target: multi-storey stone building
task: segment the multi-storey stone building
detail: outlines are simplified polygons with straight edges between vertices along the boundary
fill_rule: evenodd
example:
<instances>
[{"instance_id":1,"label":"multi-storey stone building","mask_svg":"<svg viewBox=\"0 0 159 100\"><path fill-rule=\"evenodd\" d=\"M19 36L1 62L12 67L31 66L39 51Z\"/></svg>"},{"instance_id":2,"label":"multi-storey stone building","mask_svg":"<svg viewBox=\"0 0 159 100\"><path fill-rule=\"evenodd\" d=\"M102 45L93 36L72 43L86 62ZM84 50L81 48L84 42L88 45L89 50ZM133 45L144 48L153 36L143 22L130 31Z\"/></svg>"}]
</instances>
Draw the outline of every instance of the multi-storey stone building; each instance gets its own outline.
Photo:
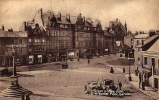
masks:
<instances>
[{"instance_id":1,"label":"multi-storey stone building","mask_svg":"<svg viewBox=\"0 0 159 100\"><path fill-rule=\"evenodd\" d=\"M116 21L110 21L109 24L109 32L113 33L114 35L115 40L116 44L115 47L116 45L115 49L116 53L122 52L124 47L124 37L127 33L127 26L126 21L124 26L117 18Z\"/></svg>"},{"instance_id":2,"label":"multi-storey stone building","mask_svg":"<svg viewBox=\"0 0 159 100\"><path fill-rule=\"evenodd\" d=\"M0 53L0 66L12 66L13 62L13 58L12 56L14 55L12 55L14 51L16 54L16 58L15 56L16 63L17 65L21 65L26 64L27 56L26 58L28 50L27 47L27 38L28 40L27 36L28 36L26 32L17 31L13 31L13 29L9 29L8 31L4 31L4 29L3 27L1 31L0 29L0 50L1 48Z\"/></svg>"},{"instance_id":3,"label":"multi-storey stone building","mask_svg":"<svg viewBox=\"0 0 159 100\"><path fill-rule=\"evenodd\" d=\"M46 21L46 53L50 55L51 55L51 59L54 60L60 60L65 59L68 54L74 51L73 50L75 44L74 39L75 37L73 33L73 26L71 22L73 21L70 19L70 15L62 16L60 12L57 16L53 15L45 15L45 17L48 16L50 17L50 19ZM74 56L73 54L72 56Z\"/></svg>"},{"instance_id":4,"label":"multi-storey stone building","mask_svg":"<svg viewBox=\"0 0 159 100\"><path fill-rule=\"evenodd\" d=\"M154 35L150 37L145 41L145 43L142 47L142 61L143 61L142 63L141 70L140 70L142 74L143 78L142 77L142 81L146 83L146 85L149 85L153 87L153 88L157 88L158 90L159 86L159 83L158 85L159 81L159 54L158 49L159 39L159 35Z\"/></svg>"},{"instance_id":5,"label":"multi-storey stone building","mask_svg":"<svg viewBox=\"0 0 159 100\"><path fill-rule=\"evenodd\" d=\"M134 34L130 32L128 32L124 37L124 47L123 52L125 55L125 57L128 57L129 55L130 58L134 58L134 49L133 45L134 47L134 42L135 34Z\"/></svg>"},{"instance_id":6,"label":"multi-storey stone building","mask_svg":"<svg viewBox=\"0 0 159 100\"><path fill-rule=\"evenodd\" d=\"M25 50L27 51L22 54L26 56L25 64L36 64L51 61L63 60L67 58L81 58L85 57L90 58L93 56L98 55L103 55L106 47L104 47L104 39L108 39L109 38L104 38L104 32L102 29L101 23L99 20L93 21L89 18L86 19L85 17L80 14L77 16L70 16L70 14L62 15L60 12L57 16L51 11L49 11L45 13L42 12L42 9L38 10L35 15L33 20L28 22L24 22L20 28L20 32L24 34L25 32L25 37L23 36L21 37L25 38ZM6 37L2 34L6 33L1 30L1 37ZM11 40L12 44L20 44L18 43L24 44L21 42L15 43ZM3 50L4 46L3 41L0 45ZM17 37L16 32L13 32L14 36L14 38ZM6 49L1 52L1 59L3 54L4 53ZM20 57L19 62L24 62L22 60ZM113 39L114 38L110 38L109 40ZM18 42L18 39L14 40L16 41L17 40ZM113 49L111 46L111 50ZM12 61L6 60L10 62ZM110 42L109 47L111 44ZM5 61L0 61L3 62Z\"/></svg>"},{"instance_id":7,"label":"multi-storey stone building","mask_svg":"<svg viewBox=\"0 0 159 100\"><path fill-rule=\"evenodd\" d=\"M135 66L140 67L142 64L142 48L141 48L145 43L144 42L149 36L149 34L138 34L140 35L136 35L134 39L134 52L135 50L134 54L135 62Z\"/></svg>"},{"instance_id":8,"label":"multi-storey stone building","mask_svg":"<svg viewBox=\"0 0 159 100\"><path fill-rule=\"evenodd\" d=\"M115 41L114 34L113 34L109 32L109 28L108 27L105 31L104 29L104 54L111 54L116 52L115 49Z\"/></svg>"},{"instance_id":9,"label":"multi-storey stone building","mask_svg":"<svg viewBox=\"0 0 159 100\"><path fill-rule=\"evenodd\" d=\"M38 25L40 24L31 24L28 22L26 26L27 29L26 30L28 33L28 52L29 64L34 64L32 63L36 64L45 62L45 57L46 57L45 53L46 49L46 33L44 29L42 29L44 28Z\"/></svg>"},{"instance_id":10,"label":"multi-storey stone building","mask_svg":"<svg viewBox=\"0 0 159 100\"><path fill-rule=\"evenodd\" d=\"M34 21L28 22L27 21L26 27L26 31L24 27L23 30L28 32L28 45L30 57L29 56L30 60L34 59L34 63L40 63L44 61L42 60L46 61L55 60L53 61L65 59L67 55L67 58L77 58L86 56L89 57L98 54L103 54L104 49L103 48L103 32L102 27L99 21L94 22L90 19L85 20L85 16L84 18L80 13L79 16L70 16L70 14L68 14L64 16L60 13L56 16L53 12L49 11L45 13L42 12L42 9L40 9L33 20ZM34 58L41 59L41 61L37 60ZM38 43L42 43L41 47ZM25 26L24 24L23 27Z\"/></svg>"},{"instance_id":11,"label":"multi-storey stone building","mask_svg":"<svg viewBox=\"0 0 159 100\"><path fill-rule=\"evenodd\" d=\"M100 25L100 21L93 22L91 19L92 18L85 19L85 17L81 16L81 14L79 14L79 17L78 15L77 20L75 26L75 45L76 43L75 47L77 54L80 57L85 57L89 58L95 55L100 55L98 54L102 55L104 50L103 47L103 35L104 35L101 24Z\"/></svg>"}]
</instances>

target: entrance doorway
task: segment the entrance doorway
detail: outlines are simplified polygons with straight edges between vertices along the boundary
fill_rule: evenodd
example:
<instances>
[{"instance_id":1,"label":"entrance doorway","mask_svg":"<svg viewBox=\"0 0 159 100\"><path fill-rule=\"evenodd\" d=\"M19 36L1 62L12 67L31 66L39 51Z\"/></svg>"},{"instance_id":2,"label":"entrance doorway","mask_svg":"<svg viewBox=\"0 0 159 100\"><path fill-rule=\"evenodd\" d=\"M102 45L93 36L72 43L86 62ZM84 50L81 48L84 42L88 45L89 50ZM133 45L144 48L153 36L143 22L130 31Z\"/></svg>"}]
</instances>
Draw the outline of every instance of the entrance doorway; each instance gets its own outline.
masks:
<instances>
[{"instance_id":1,"label":"entrance doorway","mask_svg":"<svg viewBox=\"0 0 159 100\"><path fill-rule=\"evenodd\" d=\"M158 79L156 78L154 78L154 87L158 89Z\"/></svg>"}]
</instances>

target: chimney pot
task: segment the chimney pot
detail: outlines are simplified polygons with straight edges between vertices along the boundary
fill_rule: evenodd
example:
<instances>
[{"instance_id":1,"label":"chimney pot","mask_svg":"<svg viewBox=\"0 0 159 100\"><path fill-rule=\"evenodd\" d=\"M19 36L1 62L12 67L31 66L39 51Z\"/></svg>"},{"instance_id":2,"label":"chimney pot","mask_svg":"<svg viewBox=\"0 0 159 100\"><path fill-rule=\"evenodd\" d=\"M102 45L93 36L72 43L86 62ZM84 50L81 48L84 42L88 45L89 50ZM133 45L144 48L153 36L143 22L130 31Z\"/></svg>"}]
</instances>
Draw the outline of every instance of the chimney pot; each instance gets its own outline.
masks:
<instances>
[{"instance_id":1,"label":"chimney pot","mask_svg":"<svg viewBox=\"0 0 159 100\"><path fill-rule=\"evenodd\" d=\"M116 22L118 22L118 18L117 17Z\"/></svg>"},{"instance_id":2,"label":"chimney pot","mask_svg":"<svg viewBox=\"0 0 159 100\"><path fill-rule=\"evenodd\" d=\"M2 25L2 29L4 32L5 28L4 30L4 25Z\"/></svg>"},{"instance_id":3,"label":"chimney pot","mask_svg":"<svg viewBox=\"0 0 159 100\"><path fill-rule=\"evenodd\" d=\"M23 24L23 31L26 31L26 21L24 21Z\"/></svg>"}]
</instances>

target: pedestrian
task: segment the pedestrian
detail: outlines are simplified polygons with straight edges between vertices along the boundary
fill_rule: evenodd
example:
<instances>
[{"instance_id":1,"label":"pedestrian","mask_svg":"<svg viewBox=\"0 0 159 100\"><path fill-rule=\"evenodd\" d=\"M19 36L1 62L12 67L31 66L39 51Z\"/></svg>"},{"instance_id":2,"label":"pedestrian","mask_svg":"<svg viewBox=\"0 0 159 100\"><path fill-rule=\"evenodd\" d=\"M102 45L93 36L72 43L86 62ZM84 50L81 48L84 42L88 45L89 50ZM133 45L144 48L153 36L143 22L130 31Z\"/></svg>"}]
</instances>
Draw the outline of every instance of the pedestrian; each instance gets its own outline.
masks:
<instances>
[{"instance_id":1,"label":"pedestrian","mask_svg":"<svg viewBox=\"0 0 159 100\"><path fill-rule=\"evenodd\" d=\"M90 60L88 58L88 64L90 64Z\"/></svg>"},{"instance_id":2,"label":"pedestrian","mask_svg":"<svg viewBox=\"0 0 159 100\"><path fill-rule=\"evenodd\" d=\"M30 100L29 93L28 91L26 95L26 100Z\"/></svg>"},{"instance_id":3,"label":"pedestrian","mask_svg":"<svg viewBox=\"0 0 159 100\"><path fill-rule=\"evenodd\" d=\"M114 73L114 70L111 66L110 73Z\"/></svg>"},{"instance_id":4,"label":"pedestrian","mask_svg":"<svg viewBox=\"0 0 159 100\"><path fill-rule=\"evenodd\" d=\"M24 98L24 94L22 94L22 96L21 100L26 100Z\"/></svg>"},{"instance_id":5,"label":"pedestrian","mask_svg":"<svg viewBox=\"0 0 159 100\"><path fill-rule=\"evenodd\" d=\"M87 85L85 85L85 90L83 91L87 91Z\"/></svg>"},{"instance_id":6,"label":"pedestrian","mask_svg":"<svg viewBox=\"0 0 159 100\"><path fill-rule=\"evenodd\" d=\"M119 82L119 89L120 91L122 87L122 83L120 82Z\"/></svg>"}]
</instances>

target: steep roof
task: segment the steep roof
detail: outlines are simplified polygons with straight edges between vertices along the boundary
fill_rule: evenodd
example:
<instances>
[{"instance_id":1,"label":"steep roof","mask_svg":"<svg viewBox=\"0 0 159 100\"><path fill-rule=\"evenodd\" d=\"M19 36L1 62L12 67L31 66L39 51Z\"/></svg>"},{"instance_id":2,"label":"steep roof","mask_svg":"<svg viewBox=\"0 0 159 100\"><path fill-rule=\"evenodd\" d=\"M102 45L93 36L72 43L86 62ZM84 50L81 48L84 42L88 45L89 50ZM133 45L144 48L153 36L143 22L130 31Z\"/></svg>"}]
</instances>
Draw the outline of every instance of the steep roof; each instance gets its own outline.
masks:
<instances>
[{"instance_id":1,"label":"steep roof","mask_svg":"<svg viewBox=\"0 0 159 100\"><path fill-rule=\"evenodd\" d=\"M104 36L113 36L113 34L105 30L104 31Z\"/></svg>"},{"instance_id":2,"label":"steep roof","mask_svg":"<svg viewBox=\"0 0 159 100\"><path fill-rule=\"evenodd\" d=\"M143 51L145 51L149 49L159 38L159 35L155 35L151 37L146 40L145 39L145 43L142 47Z\"/></svg>"},{"instance_id":3,"label":"steep roof","mask_svg":"<svg viewBox=\"0 0 159 100\"><path fill-rule=\"evenodd\" d=\"M150 37L149 37L145 40L145 44L142 46L146 45L153 40L158 37L159 37L159 35L154 35Z\"/></svg>"},{"instance_id":4,"label":"steep roof","mask_svg":"<svg viewBox=\"0 0 159 100\"><path fill-rule=\"evenodd\" d=\"M146 51L155 52L159 52L159 39Z\"/></svg>"}]
</instances>

